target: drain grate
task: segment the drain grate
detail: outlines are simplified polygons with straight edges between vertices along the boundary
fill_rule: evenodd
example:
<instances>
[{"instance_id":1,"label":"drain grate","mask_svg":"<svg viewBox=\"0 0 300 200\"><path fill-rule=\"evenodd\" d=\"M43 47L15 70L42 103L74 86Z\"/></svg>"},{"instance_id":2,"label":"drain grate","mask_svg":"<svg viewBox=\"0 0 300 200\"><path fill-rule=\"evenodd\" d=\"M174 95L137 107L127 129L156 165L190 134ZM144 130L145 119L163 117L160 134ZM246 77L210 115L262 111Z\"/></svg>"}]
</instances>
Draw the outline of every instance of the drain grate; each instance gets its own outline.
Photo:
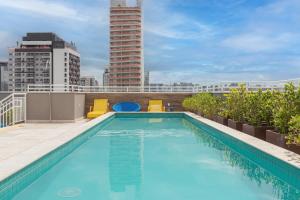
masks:
<instances>
[{"instance_id":1,"label":"drain grate","mask_svg":"<svg viewBox=\"0 0 300 200\"><path fill-rule=\"evenodd\" d=\"M67 187L69 188L65 188L59 191L58 191L57 195L61 197L68 198L73 198L79 196L81 194L81 190L79 188L71 187Z\"/></svg>"}]
</instances>

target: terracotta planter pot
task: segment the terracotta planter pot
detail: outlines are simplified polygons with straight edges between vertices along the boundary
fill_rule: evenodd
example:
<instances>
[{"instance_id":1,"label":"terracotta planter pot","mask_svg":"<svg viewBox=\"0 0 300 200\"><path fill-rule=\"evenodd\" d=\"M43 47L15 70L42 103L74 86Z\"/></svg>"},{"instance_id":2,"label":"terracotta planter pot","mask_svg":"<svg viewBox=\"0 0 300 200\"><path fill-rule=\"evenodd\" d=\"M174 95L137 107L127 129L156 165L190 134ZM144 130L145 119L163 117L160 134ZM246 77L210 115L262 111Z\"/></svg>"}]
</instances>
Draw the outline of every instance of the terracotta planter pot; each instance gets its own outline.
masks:
<instances>
[{"instance_id":1,"label":"terracotta planter pot","mask_svg":"<svg viewBox=\"0 0 300 200\"><path fill-rule=\"evenodd\" d=\"M251 125L245 124L243 124L243 132L247 134L258 138L264 140L266 140L266 130L270 128L271 127L266 126L262 126L256 127Z\"/></svg>"},{"instance_id":2,"label":"terracotta planter pot","mask_svg":"<svg viewBox=\"0 0 300 200\"><path fill-rule=\"evenodd\" d=\"M279 133L272 130L267 130L266 133L266 141L275 145L285 148L287 148L286 142L285 135Z\"/></svg>"},{"instance_id":3,"label":"terracotta planter pot","mask_svg":"<svg viewBox=\"0 0 300 200\"><path fill-rule=\"evenodd\" d=\"M296 153L299 154L300 154L300 146L294 145L295 144L289 145L287 145L286 142L285 135L279 133L272 130L267 130L266 133L266 141L278 146L279 146L286 149Z\"/></svg>"},{"instance_id":4,"label":"terracotta planter pot","mask_svg":"<svg viewBox=\"0 0 300 200\"><path fill-rule=\"evenodd\" d=\"M228 126L228 119L221 116L215 116L214 115L213 120L223 125Z\"/></svg>"},{"instance_id":5,"label":"terracotta planter pot","mask_svg":"<svg viewBox=\"0 0 300 200\"><path fill-rule=\"evenodd\" d=\"M242 131L243 124L241 122L237 122L231 119L228 119L228 126L231 128L235 129L239 131Z\"/></svg>"},{"instance_id":6,"label":"terracotta planter pot","mask_svg":"<svg viewBox=\"0 0 300 200\"><path fill-rule=\"evenodd\" d=\"M294 144L290 145L287 145L287 149L291 151L300 155L300 146L299 145L295 145Z\"/></svg>"}]
</instances>

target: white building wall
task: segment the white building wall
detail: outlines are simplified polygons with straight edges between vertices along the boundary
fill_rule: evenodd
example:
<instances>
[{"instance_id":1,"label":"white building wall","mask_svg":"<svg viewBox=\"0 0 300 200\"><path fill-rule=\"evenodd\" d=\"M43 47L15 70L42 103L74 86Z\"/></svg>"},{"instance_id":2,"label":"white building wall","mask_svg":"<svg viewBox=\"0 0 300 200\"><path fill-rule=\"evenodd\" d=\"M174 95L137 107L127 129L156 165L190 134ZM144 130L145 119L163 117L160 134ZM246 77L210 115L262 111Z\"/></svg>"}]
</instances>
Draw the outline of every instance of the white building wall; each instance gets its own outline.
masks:
<instances>
[{"instance_id":1,"label":"white building wall","mask_svg":"<svg viewBox=\"0 0 300 200\"><path fill-rule=\"evenodd\" d=\"M80 54L76 51L70 48L65 48L63 49L53 49L53 84L62 85L69 85L69 72L70 68L69 59L69 55L72 54L76 56L80 57Z\"/></svg>"},{"instance_id":2,"label":"white building wall","mask_svg":"<svg viewBox=\"0 0 300 200\"><path fill-rule=\"evenodd\" d=\"M67 49L53 49L53 84L57 85L61 85L68 84L69 80L69 76L68 78L69 72L69 67L68 52L65 50ZM66 62L66 67L65 65ZM66 78L65 76L66 73ZM66 79L67 81L64 80ZM66 68L66 72L65 70Z\"/></svg>"}]
</instances>

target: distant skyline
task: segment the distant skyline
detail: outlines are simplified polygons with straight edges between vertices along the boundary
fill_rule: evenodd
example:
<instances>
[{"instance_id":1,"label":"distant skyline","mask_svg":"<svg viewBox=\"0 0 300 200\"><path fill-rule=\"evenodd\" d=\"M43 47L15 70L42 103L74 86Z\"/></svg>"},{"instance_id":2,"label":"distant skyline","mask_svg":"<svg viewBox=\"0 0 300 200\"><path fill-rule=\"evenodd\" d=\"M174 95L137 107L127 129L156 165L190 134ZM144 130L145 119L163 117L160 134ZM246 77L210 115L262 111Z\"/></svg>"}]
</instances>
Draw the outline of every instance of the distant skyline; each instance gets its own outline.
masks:
<instances>
[{"instance_id":1,"label":"distant skyline","mask_svg":"<svg viewBox=\"0 0 300 200\"><path fill-rule=\"evenodd\" d=\"M151 82L201 82L207 80L275 80L300 78L300 0L161 0L144 0L143 6L144 12L144 29L145 67L151 71ZM94 75L101 81L104 68L109 62L109 0L0 0L1 19L0 24L0 60L8 60L7 48L13 46L28 32L54 32L67 41L75 42L81 54L81 69L82 75Z\"/></svg>"}]
</instances>

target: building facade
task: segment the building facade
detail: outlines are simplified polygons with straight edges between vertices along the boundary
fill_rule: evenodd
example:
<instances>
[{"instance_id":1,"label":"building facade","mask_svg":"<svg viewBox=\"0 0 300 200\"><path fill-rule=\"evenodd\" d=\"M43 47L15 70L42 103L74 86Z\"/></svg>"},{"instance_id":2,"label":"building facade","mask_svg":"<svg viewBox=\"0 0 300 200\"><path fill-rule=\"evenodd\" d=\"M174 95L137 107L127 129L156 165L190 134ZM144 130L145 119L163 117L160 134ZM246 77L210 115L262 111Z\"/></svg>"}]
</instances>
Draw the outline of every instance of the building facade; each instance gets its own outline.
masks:
<instances>
[{"instance_id":1,"label":"building facade","mask_svg":"<svg viewBox=\"0 0 300 200\"><path fill-rule=\"evenodd\" d=\"M9 61L8 65L9 73L9 85L8 87L10 91L26 91L28 84L39 84L43 85L47 84L64 85L80 85L80 55L76 49L75 44L66 42L54 33L27 33L18 46L14 48L9 48Z\"/></svg>"},{"instance_id":2,"label":"building facade","mask_svg":"<svg viewBox=\"0 0 300 200\"><path fill-rule=\"evenodd\" d=\"M145 70L145 74L144 83L145 86L149 86L150 82L150 71L149 70Z\"/></svg>"},{"instance_id":3,"label":"building facade","mask_svg":"<svg viewBox=\"0 0 300 200\"><path fill-rule=\"evenodd\" d=\"M0 61L0 91L8 91L8 83L9 79L8 66L8 62L6 62Z\"/></svg>"},{"instance_id":4,"label":"building facade","mask_svg":"<svg viewBox=\"0 0 300 200\"><path fill-rule=\"evenodd\" d=\"M82 76L80 79L80 85L83 86L98 86L98 82L95 77L91 76Z\"/></svg>"},{"instance_id":5,"label":"building facade","mask_svg":"<svg viewBox=\"0 0 300 200\"><path fill-rule=\"evenodd\" d=\"M126 0L111 0L110 17L110 55L109 78L109 86L144 86L144 66L143 43L142 12L141 1L137 0L135 5L129 7Z\"/></svg>"},{"instance_id":6,"label":"building facade","mask_svg":"<svg viewBox=\"0 0 300 200\"><path fill-rule=\"evenodd\" d=\"M110 69L106 68L103 73L103 79L102 77L103 82L103 86L109 86L109 70Z\"/></svg>"}]
</instances>

